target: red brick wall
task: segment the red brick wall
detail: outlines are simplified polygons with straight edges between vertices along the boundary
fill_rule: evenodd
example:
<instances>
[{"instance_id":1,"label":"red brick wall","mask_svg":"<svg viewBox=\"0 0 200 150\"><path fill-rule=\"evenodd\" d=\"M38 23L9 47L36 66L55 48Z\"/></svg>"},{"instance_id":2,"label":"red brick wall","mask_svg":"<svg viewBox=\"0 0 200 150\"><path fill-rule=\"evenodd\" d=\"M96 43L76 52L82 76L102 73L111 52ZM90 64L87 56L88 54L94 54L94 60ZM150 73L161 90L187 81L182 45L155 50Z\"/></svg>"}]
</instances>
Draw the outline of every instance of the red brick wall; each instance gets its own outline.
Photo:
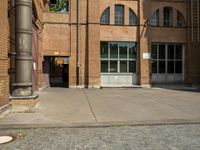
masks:
<instances>
[{"instance_id":1,"label":"red brick wall","mask_svg":"<svg viewBox=\"0 0 200 150\"><path fill-rule=\"evenodd\" d=\"M0 3L0 19L1 17L0 26L0 107L1 107L9 103L8 97L9 89L9 84L8 67L8 11L7 9L8 5L8 1L6 0L1 0Z\"/></svg>"},{"instance_id":2,"label":"red brick wall","mask_svg":"<svg viewBox=\"0 0 200 150\"><path fill-rule=\"evenodd\" d=\"M188 50L186 54L186 66L187 64L186 71L186 82L192 84L200 84L200 41L198 39L198 33L200 33L200 31L198 31L198 24L193 24L193 26L191 21L187 23L189 27L188 30ZM188 20L191 20L192 16L191 14L192 10L191 11L191 7L188 3ZM200 19L200 15L198 13L198 19ZM191 30L193 30L194 33L192 34ZM194 28L192 29L192 25ZM197 7L200 7L200 3L199 6ZM195 2L194 0L193 2ZM197 9L198 11L198 8Z\"/></svg>"},{"instance_id":3,"label":"red brick wall","mask_svg":"<svg viewBox=\"0 0 200 150\"><path fill-rule=\"evenodd\" d=\"M91 87L99 87L100 83L100 41L138 41L138 33L137 26L128 26L129 14L128 12L130 7L140 18L140 29L141 33L140 48L140 63L138 66L138 75L139 79L138 84L147 85L150 83L150 61L142 59L142 54L145 52L150 52L150 48L151 42L180 43L187 43L187 28L175 28L158 27L148 28L144 27L144 23L150 18L156 9L162 10L164 6L173 7L174 17L174 26L176 23L176 11L179 10L186 18L187 14L186 7L187 5L186 0L139 0L141 1L133 0L81 0L80 3L80 70L80 85L83 86L85 85ZM77 41L77 1L71 0L70 5L69 13L59 14L61 13L44 12L44 26L43 31L44 35L43 52L43 56L69 56L69 83L70 87L76 86ZM125 7L125 26L114 26L114 8L115 4L123 4ZM100 19L102 12L108 7L110 7L110 21L111 25L100 25ZM162 13L164 11L160 11L160 22L163 22Z\"/></svg>"},{"instance_id":4,"label":"red brick wall","mask_svg":"<svg viewBox=\"0 0 200 150\"><path fill-rule=\"evenodd\" d=\"M36 82L37 87L34 89L37 89L43 86L44 85L42 77L42 63L43 57L42 59L43 42L43 31L42 33L43 25L43 14L44 4L39 0L33 0L33 7L35 7L35 9L33 10L37 11L33 13L36 14L35 19L37 19L33 22L35 22L34 25L36 27L35 29L35 33L33 37L33 40L36 41L37 45L35 57L38 59L36 60L34 61L37 61L37 74L36 72L37 80L37 84Z\"/></svg>"}]
</instances>

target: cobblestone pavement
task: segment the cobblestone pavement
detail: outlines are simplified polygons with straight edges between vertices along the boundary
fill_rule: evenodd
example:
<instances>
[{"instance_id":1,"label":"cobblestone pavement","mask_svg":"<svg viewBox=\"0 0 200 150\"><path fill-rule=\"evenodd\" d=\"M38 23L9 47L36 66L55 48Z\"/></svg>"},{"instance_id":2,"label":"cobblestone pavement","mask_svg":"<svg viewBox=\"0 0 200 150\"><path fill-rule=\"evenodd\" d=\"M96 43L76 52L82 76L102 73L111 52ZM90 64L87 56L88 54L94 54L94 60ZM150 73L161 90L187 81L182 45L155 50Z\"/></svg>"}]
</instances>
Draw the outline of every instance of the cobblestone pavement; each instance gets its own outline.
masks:
<instances>
[{"instance_id":1,"label":"cobblestone pavement","mask_svg":"<svg viewBox=\"0 0 200 150\"><path fill-rule=\"evenodd\" d=\"M0 150L200 150L200 124L192 124L188 125L173 125L151 126L124 126L120 127L88 128L47 128L29 129L7 130L2 130L0 133L2 134L4 133L17 135L18 139L10 144L0 145Z\"/></svg>"}]
</instances>

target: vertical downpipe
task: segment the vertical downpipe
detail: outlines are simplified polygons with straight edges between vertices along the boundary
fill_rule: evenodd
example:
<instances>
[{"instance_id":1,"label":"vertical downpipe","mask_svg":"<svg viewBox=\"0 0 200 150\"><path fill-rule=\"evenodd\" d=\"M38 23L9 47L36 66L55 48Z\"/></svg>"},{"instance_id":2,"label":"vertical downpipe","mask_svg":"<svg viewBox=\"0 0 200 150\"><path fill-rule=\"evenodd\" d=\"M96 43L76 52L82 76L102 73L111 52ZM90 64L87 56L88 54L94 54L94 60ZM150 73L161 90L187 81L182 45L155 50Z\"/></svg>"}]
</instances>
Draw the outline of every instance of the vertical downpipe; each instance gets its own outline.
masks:
<instances>
[{"instance_id":1,"label":"vertical downpipe","mask_svg":"<svg viewBox=\"0 0 200 150\"><path fill-rule=\"evenodd\" d=\"M16 57L15 62L16 60L15 71L16 69L15 78L15 82L13 85L14 88L12 92L12 97L19 98L27 98L33 96L32 85L32 61L33 63L32 54L32 0L16 0L15 17L15 32L16 45L15 43L16 51Z\"/></svg>"},{"instance_id":2,"label":"vertical downpipe","mask_svg":"<svg viewBox=\"0 0 200 150\"><path fill-rule=\"evenodd\" d=\"M80 78L79 80L80 72L80 0L77 0L77 66L76 73L77 71L76 75L77 74L76 78L77 82L76 81L78 87L80 84Z\"/></svg>"},{"instance_id":3,"label":"vertical downpipe","mask_svg":"<svg viewBox=\"0 0 200 150\"><path fill-rule=\"evenodd\" d=\"M140 23L140 0L138 0L137 3L137 9L138 13L137 11L138 15L137 20L138 21L137 30L137 61L138 61L137 65L137 69L138 73L137 72L138 80L138 84L141 84L141 66L140 68L141 62L141 58L140 51L141 53L140 45L141 41L140 34L140 26L141 28Z\"/></svg>"},{"instance_id":4,"label":"vertical downpipe","mask_svg":"<svg viewBox=\"0 0 200 150\"><path fill-rule=\"evenodd\" d=\"M193 43L193 36L194 38L193 33L193 0L191 0L191 38Z\"/></svg>"},{"instance_id":5,"label":"vertical downpipe","mask_svg":"<svg viewBox=\"0 0 200 150\"><path fill-rule=\"evenodd\" d=\"M198 22L197 26L198 30L197 28L198 36L198 42L200 42L200 10L199 6L200 8L200 4L199 0L197 2L197 22Z\"/></svg>"}]
</instances>

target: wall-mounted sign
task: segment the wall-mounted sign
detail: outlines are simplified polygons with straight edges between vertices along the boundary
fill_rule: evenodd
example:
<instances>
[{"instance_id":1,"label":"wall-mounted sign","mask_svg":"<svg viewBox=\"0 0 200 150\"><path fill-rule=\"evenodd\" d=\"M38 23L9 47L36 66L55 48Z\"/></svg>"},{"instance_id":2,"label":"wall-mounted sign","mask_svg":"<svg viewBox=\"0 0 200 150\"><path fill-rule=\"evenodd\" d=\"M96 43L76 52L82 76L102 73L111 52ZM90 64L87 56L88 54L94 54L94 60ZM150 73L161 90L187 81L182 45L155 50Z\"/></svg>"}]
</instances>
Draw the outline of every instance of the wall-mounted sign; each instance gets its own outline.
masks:
<instances>
[{"instance_id":1,"label":"wall-mounted sign","mask_svg":"<svg viewBox=\"0 0 200 150\"><path fill-rule=\"evenodd\" d=\"M59 52L54 52L54 55L59 55Z\"/></svg>"},{"instance_id":2,"label":"wall-mounted sign","mask_svg":"<svg viewBox=\"0 0 200 150\"><path fill-rule=\"evenodd\" d=\"M147 60L151 58L151 57L150 53L143 53L143 59L147 59Z\"/></svg>"},{"instance_id":3,"label":"wall-mounted sign","mask_svg":"<svg viewBox=\"0 0 200 150\"><path fill-rule=\"evenodd\" d=\"M33 62L33 70L36 70L37 68L37 66L35 62Z\"/></svg>"}]
</instances>

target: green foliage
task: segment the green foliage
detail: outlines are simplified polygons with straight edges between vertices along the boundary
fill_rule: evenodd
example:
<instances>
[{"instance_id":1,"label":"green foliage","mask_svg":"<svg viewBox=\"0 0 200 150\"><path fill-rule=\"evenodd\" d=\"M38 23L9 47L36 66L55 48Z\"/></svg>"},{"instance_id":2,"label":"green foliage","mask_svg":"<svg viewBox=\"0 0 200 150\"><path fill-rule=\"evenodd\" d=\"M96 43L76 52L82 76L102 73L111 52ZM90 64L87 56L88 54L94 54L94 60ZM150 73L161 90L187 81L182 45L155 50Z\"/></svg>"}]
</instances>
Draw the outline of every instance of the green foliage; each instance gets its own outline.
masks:
<instances>
[{"instance_id":1,"label":"green foliage","mask_svg":"<svg viewBox=\"0 0 200 150\"><path fill-rule=\"evenodd\" d=\"M60 12L64 10L65 12L67 10L68 6L68 2L65 0L60 0L55 4L50 4L50 11L56 12Z\"/></svg>"}]
</instances>

